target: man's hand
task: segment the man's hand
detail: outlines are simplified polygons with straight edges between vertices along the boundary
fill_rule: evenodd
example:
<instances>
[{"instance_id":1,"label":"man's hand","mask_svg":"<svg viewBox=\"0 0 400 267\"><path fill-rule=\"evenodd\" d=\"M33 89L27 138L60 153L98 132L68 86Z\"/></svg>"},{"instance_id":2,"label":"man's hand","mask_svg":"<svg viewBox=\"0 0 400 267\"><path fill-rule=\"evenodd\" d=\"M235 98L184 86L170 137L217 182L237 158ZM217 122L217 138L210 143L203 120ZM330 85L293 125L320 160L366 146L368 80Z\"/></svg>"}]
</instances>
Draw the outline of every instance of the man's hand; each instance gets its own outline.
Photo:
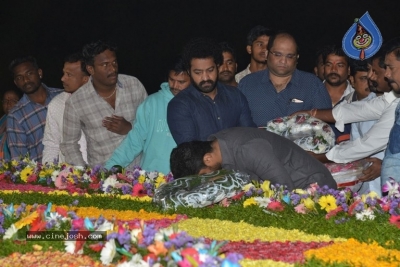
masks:
<instances>
[{"instance_id":1,"label":"man's hand","mask_svg":"<svg viewBox=\"0 0 400 267\"><path fill-rule=\"evenodd\" d=\"M363 172L363 176L359 178L360 181L365 182L371 181L375 179L381 175L381 172L382 160L381 160L377 158L368 158L366 159L368 162L372 162L372 165L365 170Z\"/></svg>"},{"instance_id":2,"label":"man's hand","mask_svg":"<svg viewBox=\"0 0 400 267\"><path fill-rule=\"evenodd\" d=\"M322 163L328 163L333 162L329 160L326 156L326 154L316 154L310 151L307 151L308 155L309 154L318 160Z\"/></svg>"},{"instance_id":3,"label":"man's hand","mask_svg":"<svg viewBox=\"0 0 400 267\"><path fill-rule=\"evenodd\" d=\"M303 111L298 111L294 113L293 113L290 115L288 116L292 117L295 116L299 114L307 114L311 116L311 110L301 110Z\"/></svg>"},{"instance_id":4,"label":"man's hand","mask_svg":"<svg viewBox=\"0 0 400 267\"><path fill-rule=\"evenodd\" d=\"M102 122L102 125L108 130L115 133L122 135L126 135L132 128L132 124L124 119L123 117L112 115L112 117L105 117Z\"/></svg>"}]
</instances>

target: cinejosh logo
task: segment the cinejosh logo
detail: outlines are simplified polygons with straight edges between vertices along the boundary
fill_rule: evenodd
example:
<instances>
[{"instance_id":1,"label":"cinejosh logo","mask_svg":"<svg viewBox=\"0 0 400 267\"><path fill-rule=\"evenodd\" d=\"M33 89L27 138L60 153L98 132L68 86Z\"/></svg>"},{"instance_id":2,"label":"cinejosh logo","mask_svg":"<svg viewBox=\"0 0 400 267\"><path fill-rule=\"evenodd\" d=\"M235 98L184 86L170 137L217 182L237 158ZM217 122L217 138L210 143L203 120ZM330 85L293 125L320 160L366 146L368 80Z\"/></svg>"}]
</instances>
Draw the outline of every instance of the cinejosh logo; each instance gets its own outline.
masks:
<instances>
[{"instance_id":1,"label":"cinejosh logo","mask_svg":"<svg viewBox=\"0 0 400 267\"><path fill-rule=\"evenodd\" d=\"M26 233L26 240L29 241L106 241L107 232L103 231L47 231L32 231Z\"/></svg>"}]
</instances>

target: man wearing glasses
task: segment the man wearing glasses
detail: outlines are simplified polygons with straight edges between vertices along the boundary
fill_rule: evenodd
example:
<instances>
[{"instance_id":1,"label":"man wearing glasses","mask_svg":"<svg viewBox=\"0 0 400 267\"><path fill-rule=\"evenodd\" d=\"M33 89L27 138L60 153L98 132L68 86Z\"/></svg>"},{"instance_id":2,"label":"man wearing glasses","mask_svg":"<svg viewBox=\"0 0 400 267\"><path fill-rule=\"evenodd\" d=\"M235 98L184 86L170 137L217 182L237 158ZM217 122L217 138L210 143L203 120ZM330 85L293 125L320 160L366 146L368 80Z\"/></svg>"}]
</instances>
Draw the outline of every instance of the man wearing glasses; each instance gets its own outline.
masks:
<instances>
[{"instance_id":1,"label":"man wearing glasses","mask_svg":"<svg viewBox=\"0 0 400 267\"><path fill-rule=\"evenodd\" d=\"M267 59L267 63L268 69L254 73L248 75L241 80L238 87L247 98L251 111L254 122L259 126L265 126L267 122L275 118L290 115L307 107L307 109L327 109L332 107L330 96L323 84L315 75L296 69L297 62L299 57L299 49L293 36L288 33L282 32L270 37L267 48L268 52Z\"/></svg>"}]
</instances>

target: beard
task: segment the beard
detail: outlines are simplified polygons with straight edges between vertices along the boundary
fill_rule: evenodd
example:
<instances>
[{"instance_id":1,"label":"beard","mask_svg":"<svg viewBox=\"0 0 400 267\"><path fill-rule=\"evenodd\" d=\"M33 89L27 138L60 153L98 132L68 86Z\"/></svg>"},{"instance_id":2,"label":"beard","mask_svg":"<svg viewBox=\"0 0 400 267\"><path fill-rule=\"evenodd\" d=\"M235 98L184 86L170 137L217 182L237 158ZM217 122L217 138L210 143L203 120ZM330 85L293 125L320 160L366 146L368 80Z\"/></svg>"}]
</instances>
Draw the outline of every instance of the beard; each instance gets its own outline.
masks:
<instances>
[{"instance_id":1,"label":"beard","mask_svg":"<svg viewBox=\"0 0 400 267\"><path fill-rule=\"evenodd\" d=\"M220 73L219 74L219 80L226 83L231 82L234 80L234 74L232 72L228 71L224 71Z\"/></svg>"},{"instance_id":2,"label":"beard","mask_svg":"<svg viewBox=\"0 0 400 267\"><path fill-rule=\"evenodd\" d=\"M326 82L331 85L334 86L338 86L344 83L348 79L344 80L341 80L339 75L335 73L330 73L332 74L328 74L325 78ZM333 81L330 79L334 77L337 77L338 78L337 81Z\"/></svg>"},{"instance_id":3,"label":"beard","mask_svg":"<svg viewBox=\"0 0 400 267\"><path fill-rule=\"evenodd\" d=\"M199 91L203 93L208 93L213 92L216 86L216 82L212 80L201 81L200 83L196 83L196 82L192 80L192 83L195 88ZM205 84L209 83L208 84L208 85Z\"/></svg>"}]
</instances>

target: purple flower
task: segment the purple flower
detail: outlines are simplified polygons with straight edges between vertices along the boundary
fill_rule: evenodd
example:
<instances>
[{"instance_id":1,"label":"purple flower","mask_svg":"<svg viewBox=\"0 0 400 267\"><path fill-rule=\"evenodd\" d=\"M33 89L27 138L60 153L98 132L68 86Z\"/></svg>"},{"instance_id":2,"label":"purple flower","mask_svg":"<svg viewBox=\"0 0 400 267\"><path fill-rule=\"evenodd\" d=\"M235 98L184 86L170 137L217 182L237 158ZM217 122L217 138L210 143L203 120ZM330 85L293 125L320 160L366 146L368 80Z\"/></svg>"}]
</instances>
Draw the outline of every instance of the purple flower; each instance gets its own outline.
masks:
<instances>
[{"instance_id":1,"label":"purple flower","mask_svg":"<svg viewBox=\"0 0 400 267\"><path fill-rule=\"evenodd\" d=\"M79 200L74 200L71 205L73 206L77 206L79 204Z\"/></svg>"}]
</instances>

